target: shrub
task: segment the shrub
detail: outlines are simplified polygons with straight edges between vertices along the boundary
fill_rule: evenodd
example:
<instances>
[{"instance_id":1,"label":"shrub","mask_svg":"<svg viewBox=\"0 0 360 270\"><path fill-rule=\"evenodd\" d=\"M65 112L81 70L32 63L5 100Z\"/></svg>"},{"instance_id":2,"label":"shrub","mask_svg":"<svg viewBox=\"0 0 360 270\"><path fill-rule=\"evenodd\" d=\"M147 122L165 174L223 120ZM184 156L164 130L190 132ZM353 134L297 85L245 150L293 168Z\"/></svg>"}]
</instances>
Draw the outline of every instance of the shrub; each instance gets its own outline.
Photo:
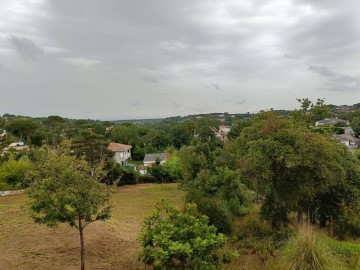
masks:
<instances>
[{"instance_id":1,"label":"shrub","mask_svg":"<svg viewBox=\"0 0 360 270\"><path fill-rule=\"evenodd\" d=\"M26 174L33 169L34 166L27 156L22 156L18 161L10 157L9 160L3 163L0 168L0 180L1 180L10 186L20 188L24 188L28 186L29 184L27 179Z\"/></svg>"},{"instance_id":2,"label":"shrub","mask_svg":"<svg viewBox=\"0 0 360 270\"><path fill-rule=\"evenodd\" d=\"M340 266L338 261L334 257L330 249L326 244L317 234L312 227L308 226L304 226L299 228L298 233L290 239L284 249L285 269L292 270L325 270L338 269Z\"/></svg>"},{"instance_id":3,"label":"shrub","mask_svg":"<svg viewBox=\"0 0 360 270\"><path fill-rule=\"evenodd\" d=\"M205 216L198 217L195 212L196 205L188 204L184 211L180 211L174 208L164 205L156 208L156 212L151 216L145 219L139 238L142 246L142 251L139 256L145 264L150 265L155 269L196 269L200 270L220 269L222 259L218 249L224 247L226 239L225 236L216 232L216 227L208 225L208 218Z\"/></svg>"},{"instance_id":4,"label":"shrub","mask_svg":"<svg viewBox=\"0 0 360 270\"><path fill-rule=\"evenodd\" d=\"M138 182L141 183L155 183L155 179L156 180L153 176L148 174L143 174L145 175L140 175L138 178Z\"/></svg>"},{"instance_id":5,"label":"shrub","mask_svg":"<svg viewBox=\"0 0 360 270\"><path fill-rule=\"evenodd\" d=\"M107 184L111 185L115 184L119 186L121 185L132 184L137 184L139 175L134 169L130 167L128 168L122 167L119 163L115 163L110 169L106 175L106 177L101 181Z\"/></svg>"},{"instance_id":6,"label":"shrub","mask_svg":"<svg viewBox=\"0 0 360 270\"><path fill-rule=\"evenodd\" d=\"M188 192L186 199L188 202L192 202L196 204L201 214L206 215L209 219L209 224L213 225L217 228L219 232L224 233L230 233L232 230L232 222L233 216L229 209L224 201L219 199L216 197L208 197L204 196L197 191L193 190Z\"/></svg>"}]
</instances>

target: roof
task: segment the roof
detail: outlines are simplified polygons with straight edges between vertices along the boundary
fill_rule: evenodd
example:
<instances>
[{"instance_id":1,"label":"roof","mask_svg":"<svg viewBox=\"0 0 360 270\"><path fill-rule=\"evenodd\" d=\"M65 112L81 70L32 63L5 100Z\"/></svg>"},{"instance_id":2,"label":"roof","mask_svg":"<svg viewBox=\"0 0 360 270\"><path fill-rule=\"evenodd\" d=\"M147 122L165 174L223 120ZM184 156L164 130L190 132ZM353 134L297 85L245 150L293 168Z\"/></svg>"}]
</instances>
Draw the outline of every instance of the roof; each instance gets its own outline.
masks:
<instances>
[{"instance_id":1,"label":"roof","mask_svg":"<svg viewBox=\"0 0 360 270\"><path fill-rule=\"evenodd\" d=\"M107 149L112 151L115 152L121 152L126 151L132 148L132 146L130 145L128 145L116 143L111 142L107 148Z\"/></svg>"},{"instance_id":2,"label":"roof","mask_svg":"<svg viewBox=\"0 0 360 270\"><path fill-rule=\"evenodd\" d=\"M335 124L340 123L342 122L347 123L347 121L342 119L334 118L325 118L325 119L317 121L316 124Z\"/></svg>"},{"instance_id":3,"label":"roof","mask_svg":"<svg viewBox=\"0 0 360 270\"><path fill-rule=\"evenodd\" d=\"M149 154L145 154L144 161L145 162L156 162L158 158L161 163L161 161L165 161L167 158L167 154L165 153L151 153Z\"/></svg>"},{"instance_id":4,"label":"roof","mask_svg":"<svg viewBox=\"0 0 360 270\"><path fill-rule=\"evenodd\" d=\"M24 142L14 142L16 143L12 143L8 146L11 147L24 146Z\"/></svg>"}]
</instances>

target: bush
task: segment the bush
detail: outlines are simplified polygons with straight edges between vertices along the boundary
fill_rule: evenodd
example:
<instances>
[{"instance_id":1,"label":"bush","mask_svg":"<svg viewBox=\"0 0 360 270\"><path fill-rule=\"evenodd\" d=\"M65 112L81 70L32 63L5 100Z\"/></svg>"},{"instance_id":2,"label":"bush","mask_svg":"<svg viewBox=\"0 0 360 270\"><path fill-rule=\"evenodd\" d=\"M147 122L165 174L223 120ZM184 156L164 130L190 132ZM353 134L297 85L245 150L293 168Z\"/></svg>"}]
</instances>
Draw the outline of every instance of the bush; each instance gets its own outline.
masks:
<instances>
[{"instance_id":1,"label":"bush","mask_svg":"<svg viewBox=\"0 0 360 270\"><path fill-rule=\"evenodd\" d=\"M122 167L119 163L115 163L110 169L106 175L106 177L101 181L107 184L111 185L115 184L119 186L129 184L137 184L138 182L139 175L133 168L129 167L130 168Z\"/></svg>"},{"instance_id":2,"label":"bush","mask_svg":"<svg viewBox=\"0 0 360 270\"><path fill-rule=\"evenodd\" d=\"M299 228L298 233L292 237L285 247L283 254L284 254L285 264L285 269L292 270L325 270L338 269L341 267L339 261L334 258L330 248L326 244L317 234L312 227L308 226L304 226Z\"/></svg>"},{"instance_id":3,"label":"bush","mask_svg":"<svg viewBox=\"0 0 360 270\"><path fill-rule=\"evenodd\" d=\"M4 182L10 186L18 188L24 188L28 186L29 184L26 175L28 173L32 170L34 166L27 156L22 156L18 161L10 157L9 160L3 163L0 168L0 181Z\"/></svg>"},{"instance_id":4,"label":"bush","mask_svg":"<svg viewBox=\"0 0 360 270\"><path fill-rule=\"evenodd\" d=\"M216 232L216 227L208 225L208 218L204 216L197 217L195 210L196 206L189 203L184 211L180 211L174 208L165 205L156 208L156 212L151 216L145 219L139 238L142 246L142 251L139 256L145 264L150 265L155 269L194 269L203 270L220 269L222 260L219 249L224 247L226 240L225 236Z\"/></svg>"},{"instance_id":5,"label":"bush","mask_svg":"<svg viewBox=\"0 0 360 270\"><path fill-rule=\"evenodd\" d=\"M138 183L155 183L155 179L156 180L153 176L148 174L143 174L145 175L140 175L138 178Z\"/></svg>"},{"instance_id":6,"label":"bush","mask_svg":"<svg viewBox=\"0 0 360 270\"><path fill-rule=\"evenodd\" d=\"M224 233L230 233L232 230L232 224L233 216L229 209L224 201L219 199L215 197L207 197L202 195L198 191L194 190L195 191L189 191L186 197L187 202L192 202L196 204L201 214L208 216L209 220L209 224L213 225L217 228L219 232Z\"/></svg>"}]
</instances>

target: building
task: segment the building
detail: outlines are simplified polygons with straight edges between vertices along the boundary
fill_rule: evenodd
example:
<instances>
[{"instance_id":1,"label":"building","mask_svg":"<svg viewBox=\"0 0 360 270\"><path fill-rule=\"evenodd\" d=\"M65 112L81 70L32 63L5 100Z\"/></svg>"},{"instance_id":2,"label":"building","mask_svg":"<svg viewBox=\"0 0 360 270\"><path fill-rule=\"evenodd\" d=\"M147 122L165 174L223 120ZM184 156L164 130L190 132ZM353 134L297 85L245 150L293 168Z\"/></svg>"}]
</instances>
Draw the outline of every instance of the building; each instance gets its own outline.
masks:
<instances>
[{"instance_id":1,"label":"building","mask_svg":"<svg viewBox=\"0 0 360 270\"><path fill-rule=\"evenodd\" d=\"M150 154L145 154L145 156L143 162L145 167L148 166L158 163L161 165L165 163L167 159L167 153L148 153Z\"/></svg>"},{"instance_id":2,"label":"building","mask_svg":"<svg viewBox=\"0 0 360 270\"><path fill-rule=\"evenodd\" d=\"M226 126L223 125L219 126L216 134L216 136L223 142L228 141L228 134L230 131L231 127L230 126Z\"/></svg>"},{"instance_id":3,"label":"building","mask_svg":"<svg viewBox=\"0 0 360 270\"><path fill-rule=\"evenodd\" d=\"M349 125L348 121L342 119L334 118L326 118L315 122L315 126L317 127L327 125L332 125L341 124L343 126L347 126Z\"/></svg>"},{"instance_id":4,"label":"building","mask_svg":"<svg viewBox=\"0 0 360 270\"><path fill-rule=\"evenodd\" d=\"M114 157L115 161L121 165L124 165L128 163L128 162L131 158L131 150L132 146L130 145L128 145L116 143L111 142L108 147L107 149L115 153Z\"/></svg>"},{"instance_id":5,"label":"building","mask_svg":"<svg viewBox=\"0 0 360 270\"><path fill-rule=\"evenodd\" d=\"M11 143L8 147L4 148L3 153L2 151L1 156L5 156L3 155L7 154L11 152L14 152L29 151L29 147L22 142L21 141L19 142Z\"/></svg>"}]
</instances>

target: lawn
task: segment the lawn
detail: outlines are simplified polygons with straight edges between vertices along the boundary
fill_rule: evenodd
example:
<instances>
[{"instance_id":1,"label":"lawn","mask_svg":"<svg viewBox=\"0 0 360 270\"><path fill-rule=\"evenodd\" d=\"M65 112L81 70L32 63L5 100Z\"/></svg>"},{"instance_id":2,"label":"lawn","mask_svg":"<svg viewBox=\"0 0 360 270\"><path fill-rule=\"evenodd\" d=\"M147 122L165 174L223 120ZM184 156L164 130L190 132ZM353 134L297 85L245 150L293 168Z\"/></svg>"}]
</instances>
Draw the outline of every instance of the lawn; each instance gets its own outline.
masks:
<instances>
[{"instance_id":1,"label":"lawn","mask_svg":"<svg viewBox=\"0 0 360 270\"><path fill-rule=\"evenodd\" d=\"M86 264L87 269L144 269L144 265L136 259L139 249L139 244L136 239L141 227L144 218L153 212L155 204L163 199L172 205L181 207L183 203L184 193L178 189L176 184L143 184L141 185L118 187L112 199L114 207L111 219L105 222L97 222L90 224L85 230ZM78 231L64 224L54 229L49 228L44 225L35 224L30 217L28 206L28 197L24 194L14 196L0 197L0 269L80 269L79 246L79 238Z\"/></svg>"}]
</instances>

